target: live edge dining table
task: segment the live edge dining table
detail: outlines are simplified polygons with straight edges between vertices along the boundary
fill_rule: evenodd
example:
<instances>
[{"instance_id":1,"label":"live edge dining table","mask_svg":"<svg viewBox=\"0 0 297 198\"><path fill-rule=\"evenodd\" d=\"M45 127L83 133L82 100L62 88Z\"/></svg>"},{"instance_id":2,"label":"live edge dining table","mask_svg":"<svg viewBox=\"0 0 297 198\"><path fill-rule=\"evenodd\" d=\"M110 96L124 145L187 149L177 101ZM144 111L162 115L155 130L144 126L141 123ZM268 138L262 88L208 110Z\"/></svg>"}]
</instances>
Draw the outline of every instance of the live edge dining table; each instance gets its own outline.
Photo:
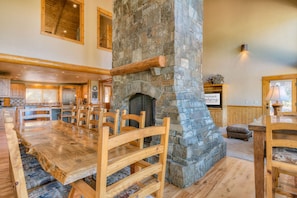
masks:
<instances>
[{"instance_id":1,"label":"live edge dining table","mask_svg":"<svg viewBox=\"0 0 297 198\"><path fill-rule=\"evenodd\" d=\"M38 121L27 123L25 129L18 133L18 135L25 147L29 149L28 153L36 156L42 167L61 183L65 185L86 177L96 173L97 165L97 145L98 137L97 132L73 125L59 120L60 121Z\"/></svg>"},{"instance_id":2,"label":"live edge dining table","mask_svg":"<svg viewBox=\"0 0 297 198\"><path fill-rule=\"evenodd\" d=\"M261 117L255 120L251 123L248 126L249 129L254 131L254 170L255 186L255 190L256 198L263 198L264 196L264 148L264 144L266 137L266 118L265 116L261 116ZM272 123L282 122L295 123L297 122L297 117L295 116L272 116Z\"/></svg>"}]
</instances>

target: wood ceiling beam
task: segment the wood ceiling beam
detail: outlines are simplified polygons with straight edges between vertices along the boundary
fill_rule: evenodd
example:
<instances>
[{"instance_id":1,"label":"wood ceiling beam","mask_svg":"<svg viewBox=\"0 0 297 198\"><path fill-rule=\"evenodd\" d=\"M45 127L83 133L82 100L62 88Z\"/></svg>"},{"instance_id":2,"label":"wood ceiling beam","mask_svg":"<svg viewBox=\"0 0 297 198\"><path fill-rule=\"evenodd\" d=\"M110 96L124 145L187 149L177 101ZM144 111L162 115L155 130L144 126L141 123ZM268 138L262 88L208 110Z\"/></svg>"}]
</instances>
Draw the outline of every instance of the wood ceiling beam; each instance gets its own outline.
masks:
<instances>
[{"instance_id":1,"label":"wood ceiling beam","mask_svg":"<svg viewBox=\"0 0 297 198\"><path fill-rule=\"evenodd\" d=\"M106 69L98 68L91 67L65 63L52 61L34 58L30 58L21 56L12 55L0 53L0 62L4 62L11 63L27 65L36 66L55 69L73 71L80 72L84 72L96 74L105 75L110 75L110 70Z\"/></svg>"},{"instance_id":2,"label":"wood ceiling beam","mask_svg":"<svg viewBox=\"0 0 297 198\"><path fill-rule=\"evenodd\" d=\"M129 64L120 66L112 69L111 70L110 72L112 76L116 75L120 75L132 73L135 73L148 70L151 68L158 67L165 67L166 63L166 59L165 56L157 56L152 58L144 60L143 60L139 62Z\"/></svg>"}]
</instances>

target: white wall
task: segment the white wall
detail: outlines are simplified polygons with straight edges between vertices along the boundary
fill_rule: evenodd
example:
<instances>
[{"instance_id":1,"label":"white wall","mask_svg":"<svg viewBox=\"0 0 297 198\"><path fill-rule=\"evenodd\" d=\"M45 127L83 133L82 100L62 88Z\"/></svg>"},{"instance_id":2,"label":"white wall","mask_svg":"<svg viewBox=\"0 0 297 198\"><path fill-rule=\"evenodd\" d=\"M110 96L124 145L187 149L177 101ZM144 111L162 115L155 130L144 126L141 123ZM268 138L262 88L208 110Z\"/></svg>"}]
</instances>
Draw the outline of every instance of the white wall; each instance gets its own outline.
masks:
<instances>
[{"instance_id":1,"label":"white wall","mask_svg":"<svg viewBox=\"0 0 297 198\"><path fill-rule=\"evenodd\" d=\"M85 32L84 34L85 40L83 45L72 42L59 39L41 34L41 0L1 0L0 5L0 53L10 54L28 57L36 58L88 66L111 69L112 65L112 56L111 52L97 49L97 7L100 7L111 12L112 12L112 0L85 0L85 5L84 28Z\"/></svg>"},{"instance_id":2,"label":"white wall","mask_svg":"<svg viewBox=\"0 0 297 198\"><path fill-rule=\"evenodd\" d=\"M222 74L228 87L228 105L242 105L261 106L262 94L262 76L266 76L297 73L297 0L204 0L204 13L203 74L206 79L208 75L218 74ZM244 57L240 52L240 45L246 42L249 46L248 56Z\"/></svg>"}]
</instances>

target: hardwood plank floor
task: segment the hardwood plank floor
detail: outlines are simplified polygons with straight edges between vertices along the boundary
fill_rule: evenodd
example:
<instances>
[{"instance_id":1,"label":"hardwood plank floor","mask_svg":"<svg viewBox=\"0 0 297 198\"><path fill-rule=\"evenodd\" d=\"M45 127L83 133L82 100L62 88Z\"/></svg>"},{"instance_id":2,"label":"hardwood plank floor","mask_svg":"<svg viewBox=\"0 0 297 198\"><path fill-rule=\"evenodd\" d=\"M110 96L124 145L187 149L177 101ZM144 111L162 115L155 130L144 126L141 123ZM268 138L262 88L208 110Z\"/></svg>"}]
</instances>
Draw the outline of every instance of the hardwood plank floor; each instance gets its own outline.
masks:
<instances>
[{"instance_id":1,"label":"hardwood plank floor","mask_svg":"<svg viewBox=\"0 0 297 198\"><path fill-rule=\"evenodd\" d=\"M181 189L169 184L166 184L165 189L164 197L177 198L209 198L228 197L233 198L237 197L244 198L250 198L255 197L254 180L254 173L253 162L251 162L235 158L229 157L225 157L214 166L202 179L191 186L187 188Z\"/></svg>"}]
</instances>

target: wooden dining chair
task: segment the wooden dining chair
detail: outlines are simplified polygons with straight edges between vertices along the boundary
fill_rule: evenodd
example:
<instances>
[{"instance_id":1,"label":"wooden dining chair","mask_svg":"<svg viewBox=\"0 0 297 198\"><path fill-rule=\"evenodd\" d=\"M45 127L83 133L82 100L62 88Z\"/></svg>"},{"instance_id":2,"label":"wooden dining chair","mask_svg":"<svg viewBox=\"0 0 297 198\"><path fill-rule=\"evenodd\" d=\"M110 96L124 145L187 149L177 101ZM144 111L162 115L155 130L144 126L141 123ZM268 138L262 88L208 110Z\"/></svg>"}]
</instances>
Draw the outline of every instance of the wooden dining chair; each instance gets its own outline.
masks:
<instances>
[{"instance_id":1,"label":"wooden dining chair","mask_svg":"<svg viewBox=\"0 0 297 198\"><path fill-rule=\"evenodd\" d=\"M89 113L90 110L88 105L83 105L79 106L79 107L77 111L77 126L79 126L87 128L88 126L87 127L88 123L88 119Z\"/></svg>"},{"instance_id":2,"label":"wooden dining chair","mask_svg":"<svg viewBox=\"0 0 297 198\"><path fill-rule=\"evenodd\" d=\"M86 198L102 198L120 196L124 194L133 197L145 197L151 195L157 198L162 198L164 191L165 177L167 156L170 118L163 118L163 126L154 126L138 129L130 130L115 136L110 137L108 127L99 127L100 133L103 135L98 136L98 158L96 182L96 188L94 189L83 180L77 181L71 184L72 188L68 197L77 197L81 195ZM108 186L107 185L107 178L111 176L115 173L135 163L142 168L141 170L134 173L131 172L128 176ZM160 142L161 143L144 148L136 146L131 145L128 143L136 140L153 136L160 136ZM144 160L153 156L158 157L156 163L150 163Z\"/></svg>"},{"instance_id":3,"label":"wooden dining chair","mask_svg":"<svg viewBox=\"0 0 297 198\"><path fill-rule=\"evenodd\" d=\"M110 111L106 111L106 108L103 114L103 126L109 127L109 131L111 136L119 135L118 134L118 129L119 125L118 127L119 115L119 109L115 110L114 112Z\"/></svg>"},{"instance_id":4,"label":"wooden dining chair","mask_svg":"<svg viewBox=\"0 0 297 198\"><path fill-rule=\"evenodd\" d=\"M145 126L145 111L141 111L140 114L141 115L131 114L127 114L126 110L123 110L121 114L120 128L120 132L121 134L131 130L134 130L138 128L144 128ZM132 144L137 145L140 147L143 147L144 141L144 139L139 139L139 140L131 142ZM133 126L132 124L133 122Z\"/></svg>"},{"instance_id":5,"label":"wooden dining chair","mask_svg":"<svg viewBox=\"0 0 297 198\"><path fill-rule=\"evenodd\" d=\"M98 131L98 122L101 110L102 112L106 111L106 109L101 108L97 106L90 105L87 118L87 128L91 130Z\"/></svg>"},{"instance_id":6,"label":"wooden dining chair","mask_svg":"<svg viewBox=\"0 0 297 198\"><path fill-rule=\"evenodd\" d=\"M26 162L31 163L32 160L28 161L29 156L26 158L21 156L19 147L19 143L13 123L5 123L5 131L6 135L9 154L9 158L10 174L13 186L14 193L16 198L39 197L65 197L69 194L70 186L63 186L62 184L55 180L46 172L40 166L36 166L32 167L32 164L27 164ZM27 158L27 161L22 161Z\"/></svg>"},{"instance_id":7,"label":"wooden dining chair","mask_svg":"<svg viewBox=\"0 0 297 198\"><path fill-rule=\"evenodd\" d=\"M288 175L297 176L297 123L293 123L283 122L282 121L275 123L272 122L272 117L267 115L266 120L266 166L267 174L266 172L267 193L267 197L270 198L274 197L276 193L282 194L287 196L292 197L292 192L286 191L286 187L285 189L284 186L280 186L278 180L280 174L284 174ZM282 119L280 116L274 119Z\"/></svg>"},{"instance_id":8,"label":"wooden dining chair","mask_svg":"<svg viewBox=\"0 0 297 198\"><path fill-rule=\"evenodd\" d=\"M71 117L71 121L70 119L71 124L76 125L77 125L77 119L78 113L79 105L74 105L72 106Z\"/></svg>"},{"instance_id":9,"label":"wooden dining chair","mask_svg":"<svg viewBox=\"0 0 297 198\"><path fill-rule=\"evenodd\" d=\"M62 105L61 108L60 120L67 122L71 122L72 112L73 105Z\"/></svg>"},{"instance_id":10,"label":"wooden dining chair","mask_svg":"<svg viewBox=\"0 0 297 198\"><path fill-rule=\"evenodd\" d=\"M99 108L101 109L93 110L89 111L88 120L87 124L89 129L93 130L98 131L98 128L100 120L99 121L100 112L103 112L103 126L105 126L109 127L110 133L110 135L117 135L118 133L118 127L119 115L119 111L118 109L113 112L111 111L108 112L107 109Z\"/></svg>"},{"instance_id":11,"label":"wooden dining chair","mask_svg":"<svg viewBox=\"0 0 297 198\"><path fill-rule=\"evenodd\" d=\"M30 127L30 122L40 121L47 120L52 120L52 112L50 107L41 107L39 108L31 108L19 109L19 126L17 127L20 131L21 132L26 128ZM41 126L42 125L45 123L40 122Z\"/></svg>"}]
</instances>

